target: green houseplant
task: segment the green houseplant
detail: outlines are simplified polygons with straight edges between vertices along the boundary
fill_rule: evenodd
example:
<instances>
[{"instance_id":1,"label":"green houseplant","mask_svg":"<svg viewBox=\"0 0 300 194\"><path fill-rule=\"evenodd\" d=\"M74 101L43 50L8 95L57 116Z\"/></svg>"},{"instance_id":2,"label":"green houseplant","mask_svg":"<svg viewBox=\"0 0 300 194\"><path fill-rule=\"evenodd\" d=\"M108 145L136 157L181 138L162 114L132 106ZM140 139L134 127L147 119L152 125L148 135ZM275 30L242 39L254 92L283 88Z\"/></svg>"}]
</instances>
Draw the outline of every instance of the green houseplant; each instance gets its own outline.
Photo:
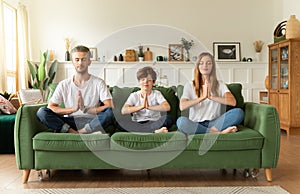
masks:
<instances>
[{"instance_id":1,"label":"green houseplant","mask_svg":"<svg viewBox=\"0 0 300 194\"><path fill-rule=\"evenodd\" d=\"M31 77L31 81L30 83L32 88L36 89L40 89L41 92L44 100L45 100L48 93L48 88L50 84L52 84L53 81L55 77L57 69L57 64L58 64L57 60L54 60L51 64L50 63L50 53L48 50L45 52L40 52L40 60L39 64L35 63L35 64L27 60L29 68ZM51 66L48 68L48 63Z\"/></svg>"},{"instance_id":2,"label":"green houseplant","mask_svg":"<svg viewBox=\"0 0 300 194\"><path fill-rule=\"evenodd\" d=\"M139 63L140 62L144 61L143 60L144 55L143 50L143 46L139 45L141 46L138 46L139 51L138 52Z\"/></svg>"},{"instance_id":3,"label":"green houseplant","mask_svg":"<svg viewBox=\"0 0 300 194\"><path fill-rule=\"evenodd\" d=\"M14 95L14 94L6 92L5 90L2 94L1 92L0 95L4 97L5 99L10 100Z\"/></svg>"},{"instance_id":4,"label":"green houseplant","mask_svg":"<svg viewBox=\"0 0 300 194\"><path fill-rule=\"evenodd\" d=\"M185 61L190 61L190 53L189 51L194 44L194 41L193 40L189 41L184 38L183 39L182 37L181 42L183 46L183 47L186 51Z\"/></svg>"}]
</instances>

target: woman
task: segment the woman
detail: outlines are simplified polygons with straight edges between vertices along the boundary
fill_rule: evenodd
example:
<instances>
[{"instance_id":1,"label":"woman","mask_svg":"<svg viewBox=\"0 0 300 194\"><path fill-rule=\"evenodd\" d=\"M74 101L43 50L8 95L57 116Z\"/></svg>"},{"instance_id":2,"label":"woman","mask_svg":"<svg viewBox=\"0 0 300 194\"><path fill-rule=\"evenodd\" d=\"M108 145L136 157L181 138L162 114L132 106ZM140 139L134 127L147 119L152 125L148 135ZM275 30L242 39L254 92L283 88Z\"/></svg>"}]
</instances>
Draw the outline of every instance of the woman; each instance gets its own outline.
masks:
<instances>
[{"instance_id":1,"label":"woman","mask_svg":"<svg viewBox=\"0 0 300 194\"><path fill-rule=\"evenodd\" d=\"M177 122L177 126L180 131L187 134L219 133L224 134L238 131L237 126L239 124L244 120L244 113L242 109L238 108L231 109L223 114L221 114L221 104L234 106L236 105L236 101L234 97L223 82L217 80L216 71L216 65L213 56L209 53L204 52L198 56L194 70L194 81L185 84L183 94L180 100L180 109L181 111L189 108L189 118L183 117L178 118Z\"/></svg>"}]
</instances>

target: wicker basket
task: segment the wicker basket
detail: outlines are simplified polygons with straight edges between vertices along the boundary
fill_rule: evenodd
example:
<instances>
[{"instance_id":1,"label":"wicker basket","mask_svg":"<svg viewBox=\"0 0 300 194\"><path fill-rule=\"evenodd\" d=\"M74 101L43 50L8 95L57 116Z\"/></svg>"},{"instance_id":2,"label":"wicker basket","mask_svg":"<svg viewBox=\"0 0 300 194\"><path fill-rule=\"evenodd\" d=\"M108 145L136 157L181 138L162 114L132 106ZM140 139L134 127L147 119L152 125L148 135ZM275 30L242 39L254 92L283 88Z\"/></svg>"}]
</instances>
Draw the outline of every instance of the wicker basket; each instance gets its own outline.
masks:
<instances>
[{"instance_id":1,"label":"wicker basket","mask_svg":"<svg viewBox=\"0 0 300 194\"><path fill-rule=\"evenodd\" d=\"M128 62L132 62L136 61L136 55L135 50L131 49L127 50L125 52L125 61Z\"/></svg>"}]
</instances>

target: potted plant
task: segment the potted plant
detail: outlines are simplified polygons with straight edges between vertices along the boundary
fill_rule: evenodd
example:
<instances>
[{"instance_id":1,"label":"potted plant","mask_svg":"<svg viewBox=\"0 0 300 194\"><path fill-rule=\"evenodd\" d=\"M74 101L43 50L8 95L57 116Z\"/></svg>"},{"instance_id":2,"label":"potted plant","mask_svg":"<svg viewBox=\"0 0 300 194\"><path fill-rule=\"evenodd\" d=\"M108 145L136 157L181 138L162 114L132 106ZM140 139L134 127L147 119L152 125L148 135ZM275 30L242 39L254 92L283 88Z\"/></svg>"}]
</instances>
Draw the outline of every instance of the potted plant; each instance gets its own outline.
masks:
<instances>
[{"instance_id":1,"label":"potted plant","mask_svg":"<svg viewBox=\"0 0 300 194\"><path fill-rule=\"evenodd\" d=\"M50 54L47 50L46 52L40 52L40 63L38 64L33 64L29 61L27 61L28 63L29 68L31 77L31 87L35 89L39 89L41 92L44 100L46 99L48 92L48 88L50 84L52 84L53 81L55 77L57 69L57 64L58 64L57 60L55 60L50 64L49 69L47 66L49 65L47 65L50 60Z\"/></svg>"},{"instance_id":2,"label":"potted plant","mask_svg":"<svg viewBox=\"0 0 300 194\"><path fill-rule=\"evenodd\" d=\"M14 98L14 94L10 93L9 93L6 91L2 92L4 93L0 93L0 95L4 97L5 99L10 100L13 96Z\"/></svg>"},{"instance_id":3,"label":"potted plant","mask_svg":"<svg viewBox=\"0 0 300 194\"><path fill-rule=\"evenodd\" d=\"M194 44L193 40L189 41L184 38L182 38L181 41L182 44L184 49L185 49L186 53L185 57L185 61L190 61L190 55L189 51L190 49Z\"/></svg>"},{"instance_id":4,"label":"potted plant","mask_svg":"<svg viewBox=\"0 0 300 194\"><path fill-rule=\"evenodd\" d=\"M256 53L256 61L260 61L261 59L261 53L264 43L263 41L259 40L257 41L256 41L252 44L254 44L254 46Z\"/></svg>"},{"instance_id":5,"label":"potted plant","mask_svg":"<svg viewBox=\"0 0 300 194\"><path fill-rule=\"evenodd\" d=\"M144 58L143 47L144 46L138 46L138 50L139 48L138 54L139 62L142 62Z\"/></svg>"}]
</instances>

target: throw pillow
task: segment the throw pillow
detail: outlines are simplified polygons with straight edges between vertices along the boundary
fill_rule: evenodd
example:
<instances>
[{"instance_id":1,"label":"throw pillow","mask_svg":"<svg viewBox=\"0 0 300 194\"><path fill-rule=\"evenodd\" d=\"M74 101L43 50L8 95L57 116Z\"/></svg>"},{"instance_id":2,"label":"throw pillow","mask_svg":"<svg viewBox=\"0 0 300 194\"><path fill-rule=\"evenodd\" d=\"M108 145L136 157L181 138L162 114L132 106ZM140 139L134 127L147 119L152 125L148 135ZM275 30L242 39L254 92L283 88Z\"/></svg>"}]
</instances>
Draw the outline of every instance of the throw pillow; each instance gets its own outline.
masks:
<instances>
[{"instance_id":1,"label":"throw pillow","mask_svg":"<svg viewBox=\"0 0 300 194\"><path fill-rule=\"evenodd\" d=\"M183 93L184 86L182 85L178 85L177 88L177 96L180 104L180 100ZM180 111L179 107L178 109L178 117L182 116L189 117L189 108L182 111Z\"/></svg>"},{"instance_id":2,"label":"throw pillow","mask_svg":"<svg viewBox=\"0 0 300 194\"><path fill-rule=\"evenodd\" d=\"M32 104L43 103L43 98L40 90L38 89L21 89L20 91L19 89L18 95L20 102L20 104Z\"/></svg>"},{"instance_id":3,"label":"throw pillow","mask_svg":"<svg viewBox=\"0 0 300 194\"><path fill-rule=\"evenodd\" d=\"M171 115L174 121L176 121L178 115L177 110L178 112L179 101L176 95L173 87L154 87L153 90L157 90L161 92L164 97L168 102L171 108L169 112L168 110L168 115Z\"/></svg>"},{"instance_id":4,"label":"throw pillow","mask_svg":"<svg viewBox=\"0 0 300 194\"><path fill-rule=\"evenodd\" d=\"M244 109L244 99L242 95L242 84L238 83L229 83L231 84L226 84L231 93L232 93L236 100L236 105L235 107L240 108ZM227 106L226 109L227 111L233 108L235 108L232 106Z\"/></svg>"},{"instance_id":5,"label":"throw pillow","mask_svg":"<svg viewBox=\"0 0 300 194\"><path fill-rule=\"evenodd\" d=\"M115 116L119 116L122 115L121 112L121 110L124 104L131 93L137 91L141 89L137 87L122 87L114 86L112 89L112 93L114 108L114 112Z\"/></svg>"},{"instance_id":6,"label":"throw pillow","mask_svg":"<svg viewBox=\"0 0 300 194\"><path fill-rule=\"evenodd\" d=\"M2 112L6 114L13 114L17 112L17 111L13 105L6 99L2 96L0 94L0 108L1 112Z\"/></svg>"}]
</instances>

